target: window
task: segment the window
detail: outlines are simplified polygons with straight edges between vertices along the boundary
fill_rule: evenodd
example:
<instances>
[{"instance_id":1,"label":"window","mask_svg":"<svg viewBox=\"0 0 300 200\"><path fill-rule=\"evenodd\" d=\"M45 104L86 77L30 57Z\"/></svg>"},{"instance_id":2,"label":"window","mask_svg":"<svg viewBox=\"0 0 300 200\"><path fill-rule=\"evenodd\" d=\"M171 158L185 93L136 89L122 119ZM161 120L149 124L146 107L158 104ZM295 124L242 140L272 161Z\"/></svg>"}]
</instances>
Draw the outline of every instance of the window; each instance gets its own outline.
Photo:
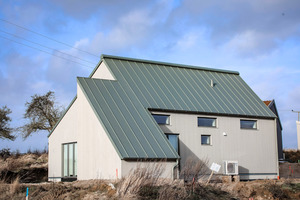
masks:
<instances>
[{"instance_id":1,"label":"window","mask_svg":"<svg viewBox=\"0 0 300 200\"><path fill-rule=\"evenodd\" d=\"M198 126L203 127L216 127L216 118L212 118L198 117Z\"/></svg>"},{"instance_id":2,"label":"window","mask_svg":"<svg viewBox=\"0 0 300 200\"><path fill-rule=\"evenodd\" d=\"M243 129L257 129L257 121L255 120L240 120L240 128Z\"/></svg>"},{"instance_id":3,"label":"window","mask_svg":"<svg viewBox=\"0 0 300 200\"><path fill-rule=\"evenodd\" d=\"M63 176L66 177L73 177L77 176L77 143L69 143L67 144L63 144Z\"/></svg>"},{"instance_id":4,"label":"window","mask_svg":"<svg viewBox=\"0 0 300 200\"><path fill-rule=\"evenodd\" d=\"M169 125L170 123L170 116L168 115L164 115L152 114L152 115L158 124L165 125Z\"/></svg>"},{"instance_id":5,"label":"window","mask_svg":"<svg viewBox=\"0 0 300 200\"><path fill-rule=\"evenodd\" d=\"M173 147L176 151L178 154L179 152L178 137L178 135L172 134L166 134L167 137L169 141Z\"/></svg>"},{"instance_id":6,"label":"window","mask_svg":"<svg viewBox=\"0 0 300 200\"><path fill-rule=\"evenodd\" d=\"M201 144L204 145L211 145L211 136L209 135L201 135Z\"/></svg>"}]
</instances>

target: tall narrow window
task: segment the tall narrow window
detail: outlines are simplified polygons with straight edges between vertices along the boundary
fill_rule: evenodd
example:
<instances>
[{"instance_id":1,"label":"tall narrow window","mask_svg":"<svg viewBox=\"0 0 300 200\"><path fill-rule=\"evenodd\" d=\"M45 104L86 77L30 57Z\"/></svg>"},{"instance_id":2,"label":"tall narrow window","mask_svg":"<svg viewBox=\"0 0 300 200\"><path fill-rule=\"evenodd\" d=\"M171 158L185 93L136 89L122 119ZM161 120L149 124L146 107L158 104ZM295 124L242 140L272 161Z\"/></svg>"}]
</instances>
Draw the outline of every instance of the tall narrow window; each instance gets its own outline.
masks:
<instances>
[{"instance_id":1,"label":"tall narrow window","mask_svg":"<svg viewBox=\"0 0 300 200\"><path fill-rule=\"evenodd\" d=\"M198 117L198 126L203 127L216 127L216 118L210 118L202 117Z\"/></svg>"},{"instance_id":2,"label":"tall narrow window","mask_svg":"<svg viewBox=\"0 0 300 200\"><path fill-rule=\"evenodd\" d=\"M77 143L69 143L67 144L63 144L63 176L66 177L76 177L77 175Z\"/></svg>"},{"instance_id":3,"label":"tall narrow window","mask_svg":"<svg viewBox=\"0 0 300 200\"><path fill-rule=\"evenodd\" d=\"M166 134L167 137L169 141L173 147L176 151L178 154L179 152L178 137L178 135L172 134Z\"/></svg>"},{"instance_id":4,"label":"tall narrow window","mask_svg":"<svg viewBox=\"0 0 300 200\"><path fill-rule=\"evenodd\" d=\"M152 114L152 115L158 124L163 125L169 125L170 123L170 118L169 120L170 116L168 115L162 115L156 114Z\"/></svg>"},{"instance_id":5,"label":"tall narrow window","mask_svg":"<svg viewBox=\"0 0 300 200\"><path fill-rule=\"evenodd\" d=\"M243 129L257 129L257 121L255 120L240 120L240 128Z\"/></svg>"}]
</instances>

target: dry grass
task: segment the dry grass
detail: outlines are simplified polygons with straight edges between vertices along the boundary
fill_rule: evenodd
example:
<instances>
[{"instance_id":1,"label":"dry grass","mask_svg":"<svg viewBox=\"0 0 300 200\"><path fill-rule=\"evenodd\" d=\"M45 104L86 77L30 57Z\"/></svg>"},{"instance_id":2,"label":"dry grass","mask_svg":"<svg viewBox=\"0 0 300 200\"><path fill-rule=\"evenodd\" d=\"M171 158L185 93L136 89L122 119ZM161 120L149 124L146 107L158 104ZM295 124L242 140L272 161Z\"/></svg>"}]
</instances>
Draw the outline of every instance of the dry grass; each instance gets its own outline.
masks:
<instances>
[{"instance_id":1,"label":"dry grass","mask_svg":"<svg viewBox=\"0 0 300 200\"><path fill-rule=\"evenodd\" d=\"M11 153L9 157L7 157L7 151L5 154L2 152L3 155L0 156L0 181L7 183L11 183L12 182L16 179L18 178L19 182L38 182L47 180L48 156L47 154L20 154L17 152L12 154Z\"/></svg>"},{"instance_id":2,"label":"dry grass","mask_svg":"<svg viewBox=\"0 0 300 200\"><path fill-rule=\"evenodd\" d=\"M165 170L164 166L163 165L163 161L159 161L161 162L149 162L139 163L136 169L132 170L127 177L124 178L119 181L118 186L118 195L123 198L129 198L133 196L137 196L140 192L148 193L147 189L152 190L158 185L161 176Z\"/></svg>"},{"instance_id":3,"label":"dry grass","mask_svg":"<svg viewBox=\"0 0 300 200\"><path fill-rule=\"evenodd\" d=\"M20 188L19 177L17 177L10 185L10 194L13 195L17 193L18 193L18 192Z\"/></svg>"}]
</instances>

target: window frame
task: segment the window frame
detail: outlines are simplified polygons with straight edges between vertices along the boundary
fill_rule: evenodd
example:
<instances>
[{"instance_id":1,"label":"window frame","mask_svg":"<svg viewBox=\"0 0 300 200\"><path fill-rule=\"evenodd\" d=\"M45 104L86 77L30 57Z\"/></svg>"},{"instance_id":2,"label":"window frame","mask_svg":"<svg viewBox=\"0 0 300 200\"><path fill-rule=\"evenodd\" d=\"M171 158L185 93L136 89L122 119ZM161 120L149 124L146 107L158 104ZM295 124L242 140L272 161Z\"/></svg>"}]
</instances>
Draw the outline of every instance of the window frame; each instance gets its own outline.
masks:
<instances>
[{"instance_id":1,"label":"window frame","mask_svg":"<svg viewBox=\"0 0 300 200\"><path fill-rule=\"evenodd\" d=\"M77 178L77 151L78 147L77 146L77 142L72 142L68 143L63 143L62 146L62 177L65 178ZM73 175L70 175L70 148L72 144L72 165ZM67 155L67 157L66 164L65 162L65 151ZM65 174L65 163L66 165L67 163L66 170L67 171ZM66 148L66 151L65 150Z\"/></svg>"},{"instance_id":2,"label":"window frame","mask_svg":"<svg viewBox=\"0 0 300 200\"><path fill-rule=\"evenodd\" d=\"M247 130L258 130L258 120L243 119L240 119L240 129ZM255 122L255 124L254 128L242 127L242 122Z\"/></svg>"},{"instance_id":3,"label":"window frame","mask_svg":"<svg viewBox=\"0 0 300 200\"><path fill-rule=\"evenodd\" d=\"M217 128L217 118L211 117L197 117L197 126L200 127ZM216 125L212 126L199 125L199 119L210 119L214 120L214 124Z\"/></svg>"},{"instance_id":4,"label":"window frame","mask_svg":"<svg viewBox=\"0 0 300 200\"><path fill-rule=\"evenodd\" d=\"M212 136L208 134L201 134L201 145L208 146L212 146ZM202 137L205 137L203 136L209 137L209 141L208 145L207 143L203 143Z\"/></svg>"},{"instance_id":5,"label":"window frame","mask_svg":"<svg viewBox=\"0 0 300 200\"><path fill-rule=\"evenodd\" d=\"M170 118L170 115L166 114L157 114L151 113L152 117L153 117L157 124L162 125L170 125L170 120L171 122ZM158 122L155 118L154 116L166 116L167 118L166 123L158 123Z\"/></svg>"}]
</instances>

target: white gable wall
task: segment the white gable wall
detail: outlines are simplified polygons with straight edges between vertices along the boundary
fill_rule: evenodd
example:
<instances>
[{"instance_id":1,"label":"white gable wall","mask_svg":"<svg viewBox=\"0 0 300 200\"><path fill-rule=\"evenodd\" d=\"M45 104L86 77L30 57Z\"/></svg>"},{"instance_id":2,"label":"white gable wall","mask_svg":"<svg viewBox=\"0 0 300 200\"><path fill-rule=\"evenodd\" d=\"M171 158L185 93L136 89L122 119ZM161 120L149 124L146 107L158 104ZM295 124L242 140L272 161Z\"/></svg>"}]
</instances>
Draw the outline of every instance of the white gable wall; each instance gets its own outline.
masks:
<instances>
[{"instance_id":1,"label":"white gable wall","mask_svg":"<svg viewBox=\"0 0 300 200\"><path fill-rule=\"evenodd\" d=\"M62 151L62 145L65 143L77 142L77 180L98 179L116 179L116 170L118 170L118 177L121 178L121 160L98 119L85 96L79 86L78 87L77 98L57 126L48 139L49 143L48 166L48 181L60 181L63 175L62 172L63 168L62 159L63 152Z\"/></svg>"},{"instance_id":2,"label":"white gable wall","mask_svg":"<svg viewBox=\"0 0 300 200\"><path fill-rule=\"evenodd\" d=\"M78 99L76 99L62 119L57 126L48 139L49 144L48 147L49 150L48 155L48 173L49 181L60 181L60 177L62 176L62 145L63 143L67 143L76 142L78 138L78 111L77 113L78 107Z\"/></svg>"},{"instance_id":3,"label":"white gable wall","mask_svg":"<svg viewBox=\"0 0 300 200\"><path fill-rule=\"evenodd\" d=\"M104 62L102 61L100 65L96 71L94 73L91 78L103 79L110 80L115 80L115 79L111 72Z\"/></svg>"},{"instance_id":4,"label":"white gable wall","mask_svg":"<svg viewBox=\"0 0 300 200\"><path fill-rule=\"evenodd\" d=\"M93 110L81 89L80 86L77 86L78 105L78 116L79 120L78 135L78 180L99 179L116 179L117 173L118 170L118 177L121 177L121 162L120 158L107 135L102 125L96 116Z\"/></svg>"}]
</instances>

